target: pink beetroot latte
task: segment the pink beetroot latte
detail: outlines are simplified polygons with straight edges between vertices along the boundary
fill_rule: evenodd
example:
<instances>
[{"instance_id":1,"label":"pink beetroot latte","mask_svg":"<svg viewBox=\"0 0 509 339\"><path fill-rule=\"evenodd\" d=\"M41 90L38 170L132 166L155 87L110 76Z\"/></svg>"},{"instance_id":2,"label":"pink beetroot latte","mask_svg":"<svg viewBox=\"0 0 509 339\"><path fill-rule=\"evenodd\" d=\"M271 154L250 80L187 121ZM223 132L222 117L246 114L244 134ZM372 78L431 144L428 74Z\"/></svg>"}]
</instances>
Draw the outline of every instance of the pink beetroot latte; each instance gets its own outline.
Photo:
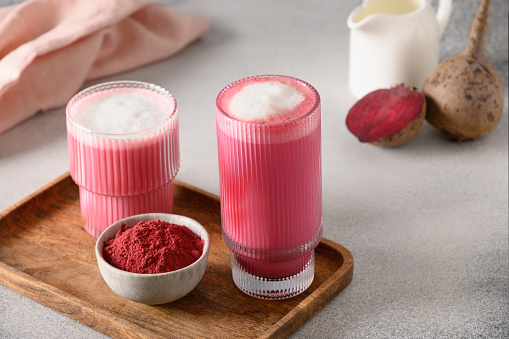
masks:
<instances>
[{"instance_id":1,"label":"pink beetroot latte","mask_svg":"<svg viewBox=\"0 0 509 339\"><path fill-rule=\"evenodd\" d=\"M320 241L322 230L321 137L320 97L312 86L300 80L284 76L269 75L251 77L236 82L226 87L217 97L217 128L222 226L224 241L233 254L232 261L233 277L238 287L245 292L256 297L271 299L287 298L300 293L308 287L314 276L314 249Z\"/></svg>"},{"instance_id":2,"label":"pink beetroot latte","mask_svg":"<svg viewBox=\"0 0 509 339\"><path fill-rule=\"evenodd\" d=\"M178 121L176 101L168 92L157 86L139 82L112 82L91 87L77 94L67 105L67 127L70 173L73 179L80 187L80 203L83 222L85 230L96 238L110 225L120 219L137 214L156 212L171 213L173 209L172 181L179 168Z\"/></svg>"}]
</instances>

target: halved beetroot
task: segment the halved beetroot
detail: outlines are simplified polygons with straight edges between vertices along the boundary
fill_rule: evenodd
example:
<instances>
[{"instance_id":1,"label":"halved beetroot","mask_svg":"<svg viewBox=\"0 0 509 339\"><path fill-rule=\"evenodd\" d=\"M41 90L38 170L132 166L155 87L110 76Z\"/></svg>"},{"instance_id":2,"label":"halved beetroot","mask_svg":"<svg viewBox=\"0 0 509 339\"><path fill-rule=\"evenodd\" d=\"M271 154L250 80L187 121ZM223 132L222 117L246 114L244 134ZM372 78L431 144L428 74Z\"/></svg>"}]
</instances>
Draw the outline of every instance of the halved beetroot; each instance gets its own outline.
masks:
<instances>
[{"instance_id":1,"label":"halved beetroot","mask_svg":"<svg viewBox=\"0 0 509 339\"><path fill-rule=\"evenodd\" d=\"M411 140L418 132L425 118L426 110L426 103L424 95L414 88L409 88L402 84L389 89L379 89L367 94L356 103L350 110L347 117L346 122L348 128L361 142L365 142L384 147L394 147L402 145Z\"/></svg>"}]
</instances>

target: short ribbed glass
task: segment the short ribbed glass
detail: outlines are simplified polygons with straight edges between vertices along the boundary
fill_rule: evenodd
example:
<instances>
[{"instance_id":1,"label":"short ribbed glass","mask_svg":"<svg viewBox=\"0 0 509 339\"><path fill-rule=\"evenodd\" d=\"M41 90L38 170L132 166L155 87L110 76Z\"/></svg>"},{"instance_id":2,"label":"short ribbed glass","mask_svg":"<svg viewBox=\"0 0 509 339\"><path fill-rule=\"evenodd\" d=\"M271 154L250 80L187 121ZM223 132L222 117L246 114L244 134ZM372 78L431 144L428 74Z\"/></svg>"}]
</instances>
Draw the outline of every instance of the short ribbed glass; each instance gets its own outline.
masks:
<instances>
[{"instance_id":1,"label":"short ribbed glass","mask_svg":"<svg viewBox=\"0 0 509 339\"><path fill-rule=\"evenodd\" d=\"M152 84L134 81L120 81L105 83L90 87L76 94L67 105L66 116L70 174L79 187L81 212L84 228L91 235L96 238L110 225L120 219L137 214L157 212L169 213L173 212L173 199L172 180L177 173L180 164L177 104L173 96L163 88ZM78 123L74 116L80 109L80 105L100 96L113 96L122 93L138 93L157 101L164 106L165 119L158 125L139 132L120 134L100 133Z\"/></svg>"},{"instance_id":2,"label":"short ribbed glass","mask_svg":"<svg viewBox=\"0 0 509 339\"><path fill-rule=\"evenodd\" d=\"M314 250L320 240L322 231L321 127L320 98L317 91L309 84L296 78L276 75L263 75L243 79L229 85L221 91L216 100L216 113L222 228L223 240L232 253L232 271L233 279L238 288L249 295L264 299L284 299L300 294L309 287L314 277ZM297 87L309 94L311 109L304 114L287 122L276 124L249 123L232 118L228 113L228 108L223 100L228 92L245 83L259 78L290 81Z\"/></svg>"}]
</instances>

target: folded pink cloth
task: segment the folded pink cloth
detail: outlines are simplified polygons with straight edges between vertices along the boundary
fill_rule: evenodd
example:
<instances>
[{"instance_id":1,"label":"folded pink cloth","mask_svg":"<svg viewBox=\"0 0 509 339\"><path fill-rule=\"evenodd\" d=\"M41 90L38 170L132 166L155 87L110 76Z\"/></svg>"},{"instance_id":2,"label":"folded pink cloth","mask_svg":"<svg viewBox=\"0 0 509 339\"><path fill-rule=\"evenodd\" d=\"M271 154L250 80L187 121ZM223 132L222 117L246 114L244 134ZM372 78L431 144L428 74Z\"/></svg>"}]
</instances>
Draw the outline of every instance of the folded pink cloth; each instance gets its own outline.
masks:
<instances>
[{"instance_id":1,"label":"folded pink cloth","mask_svg":"<svg viewBox=\"0 0 509 339\"><path fill-rule=\"evenodd\" d=\"M202 16L186 14L156 3L138 0L31 0L19 5L0 8L0 133L38 112L62 106L80 89L84 81L109 75L124 71L170 56L205 33L209 28L209 20Z\"/></svg>"}]
</instances>

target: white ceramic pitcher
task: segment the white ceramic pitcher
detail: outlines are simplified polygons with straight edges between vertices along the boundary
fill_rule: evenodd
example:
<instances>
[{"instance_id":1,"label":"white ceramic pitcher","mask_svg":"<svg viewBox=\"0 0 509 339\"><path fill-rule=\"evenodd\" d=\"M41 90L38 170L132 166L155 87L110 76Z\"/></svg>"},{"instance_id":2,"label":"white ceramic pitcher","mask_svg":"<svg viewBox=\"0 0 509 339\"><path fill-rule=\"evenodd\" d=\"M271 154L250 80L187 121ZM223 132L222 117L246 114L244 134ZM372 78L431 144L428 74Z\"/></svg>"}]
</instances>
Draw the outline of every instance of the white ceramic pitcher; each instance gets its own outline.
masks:
<instances>
[{"instance_id":1,"label":"white ceramic pitcher","mask_svg":"<svg viewBox=\"0 0 509 339\"><path fill-rule=\"evenodd\" d=\"M430 0L366 0L350 13L347 22L350 32L349 81L350 89L357 99L374 90L382 88L389 88L401 83L421 89L428 74L438 65L439 41L449 19L452 9L452 0L439 0L436 15Z\"/></svg>"}]
</instances>

